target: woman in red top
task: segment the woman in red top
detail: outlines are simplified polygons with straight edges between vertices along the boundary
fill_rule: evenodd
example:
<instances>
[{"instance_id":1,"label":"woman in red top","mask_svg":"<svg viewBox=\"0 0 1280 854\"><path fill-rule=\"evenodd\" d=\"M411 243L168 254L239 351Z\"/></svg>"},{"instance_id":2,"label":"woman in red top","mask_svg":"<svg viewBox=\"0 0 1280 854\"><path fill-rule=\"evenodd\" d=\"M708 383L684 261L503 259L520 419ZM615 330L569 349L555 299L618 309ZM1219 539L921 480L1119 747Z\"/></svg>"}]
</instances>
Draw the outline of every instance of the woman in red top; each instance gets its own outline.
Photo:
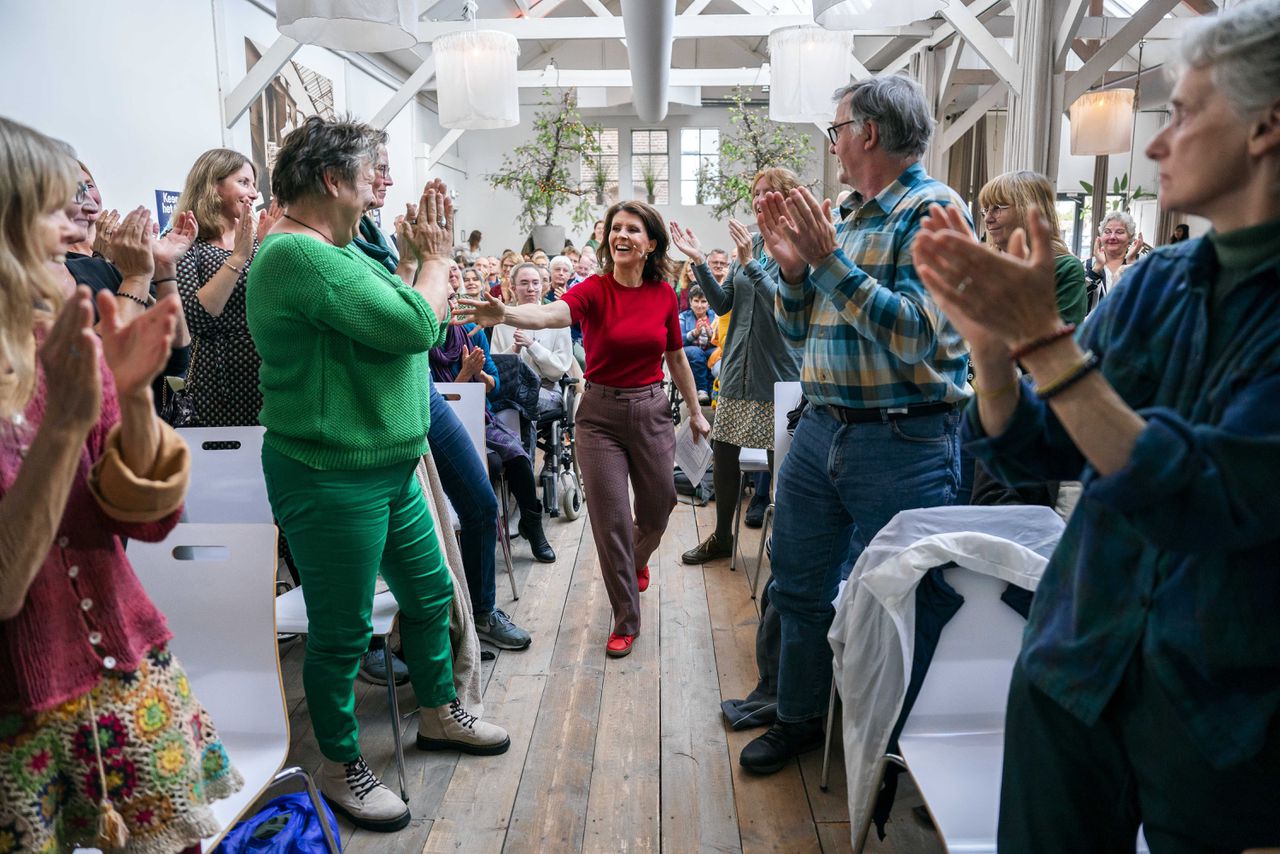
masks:
<instances>
[{"instance_id":1,"label":"woman in red top","mask_svg":"<svg viewBox=\"0 0 1280 854\"><path fill-rule=\"evenodd\" d=\"M666 280L669 237L663 220L654 208L637 200L614 204L605 218L602 272L574 286L560 300L544 305L507 306L495 298L460 300L454 319L490 326L502 323L525 329L555 328L581 324L586 357L585 390L576 418L579 459L599 562L613 610L614 626L606 647L607 655L627 656L640 629L639 594L649 586L647 561L660 542L676 500L673 480L674 434L667 398L662 389L664 355L672 377L690 409L689 415L695 438L708 436L709 426L700 409L692 373L684 353L674 290ZM636 496L634 511L628 499L628 479Z\"/></svg>"}]
</instances>

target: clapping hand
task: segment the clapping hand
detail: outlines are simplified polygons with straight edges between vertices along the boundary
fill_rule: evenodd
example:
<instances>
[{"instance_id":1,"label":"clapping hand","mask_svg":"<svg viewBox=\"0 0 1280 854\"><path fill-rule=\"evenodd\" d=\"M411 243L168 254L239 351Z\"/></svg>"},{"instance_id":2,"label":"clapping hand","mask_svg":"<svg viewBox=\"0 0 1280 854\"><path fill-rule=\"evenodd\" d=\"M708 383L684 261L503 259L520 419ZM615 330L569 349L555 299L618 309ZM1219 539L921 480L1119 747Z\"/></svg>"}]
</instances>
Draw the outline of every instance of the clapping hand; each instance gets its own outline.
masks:
<instances>
[{"instance_id":1,"label":"clapping hand","mask_svg":"<svg viewBox=\"0 0 1280 854\"><path fill-rule=\"evenodd\" d=\"M89 287L79 286L60 311L40 346L38 354L45 375L48 399L46 405L44 423L73 431L79 435L86 435L99 418L101 402L101 377L98 364L99 340L93 329L93 314ZM115 303L109 292L105 292L107 302Z\"/></svg>"},{"instance_id":2,"label":"clapping hand","mask_svg":"<svg viewBox=\"0 0 1280 854\"><path fill-rule=\"evenodd\" d=\"M95 235L92 247L93 252L111 261L109 242L114 231L120 222L121 216L118 210L113 209L103 213L95 223Z\"/></svg>"},{"instance_id":3,"label":"clapping hand","mask_svg":"<svg viewBox=\"0 0 1280 854\"><path fill-rule=\"evenodd\" d=\"M464 353L456 380L458 382L469 382L482 373L485 366L485 354L483 349L464 344Z\"/></svg>"},{"instance_id":4,"label":"clapping hand","mask_svg":"<svg viewBox=\"0 0 1280 854\"><path fill-rule=\"evenodd\" d=\"M230 258L231 262L241 269L248 263L252 255L254 239L254 222L251 204L247 203L241 208L241 214L237 219L233 247Z\"/></svg>"},{"instance_id":5,"label":"clapping hand","mask_svg":"<svg viewBox=\"0 0 1280 854\"><path fill-rule=\"evenodd\" d=\"M514 331L513 342L517 352L529 346L533 343L533 338L528 331L518 329Z\"/></svg>"},{"instance_id":6,"label":"clapping hand","mask_svg":"<svg viewBox=\"0 0 1280 854\"><path fill-rule=\"evenodd\" d=\"M453 205L447 186L440 179L434 179L425 185L420 201L417 205L407 204L405 217L406 231L405 236L411 249L421 260L435 257L448 258L452 250L453 218Z\"/></svg>"},{"instance_id":7,"label":"clapping hand","mask_svg":"<svg viewBox=\"0 0 1280 854\"><path fill-rule=\"evenodd\" d=\"M672 241L675 245L686 257L690 261L695 264L703 263L705 259L700 247L700 243L697 237L690 229L681 227L674 219L670 224L670 230Z\"/></svg>"},{"instance_id":8,"label":"clapping hand","mask_svg":"<svg viewBox=\"0 0 1280 854\"><path fill-rule=\"evenodd\" d=\"M729 234L735 246L737 258L740 266L745 267L752 259L752 239L747 227L735 219L729 219Z\"/></svg>"},{"instance_id":9,"label":"clapping hand","mask_svg":"<svg viewBox=\"0 0 1280 854\"><path fill-rule=\"evenodd\" d=\"M262 210L259 215L257 223L256 236L259 242L267 235L283 215L283 211L279 206L277 202L273 199L270 205Z\"/></svg>"},{"instance_id":10,"label":"clapping hand","mask_svg":"<svg viewBox=\"0 0 1280 854\"><path fill-rule=\"evenodd\" d=\"M155 265L152 246L154 238L150 211L144 207L138 207L129 213L119 225L113 227L107 241L108 255L124 278L141 278L149 282L152 277Z\"/></svg>"},{"instance_id":11,"label":"clapping hand","mask_svg":"<svg viewBox=\"0 0 1280 854\"><path fill-rule=\"evenodd\" d=\"M763 196L757 216L757 223L768 252L778 262L784 281L798 283L805 273L806 262L791 239L791 234L794 230L794 225L788 218L784 196L780 193L771 191Z\"/></svg>"},{"instance_id":12,"label":"clapping hand","mask_svg":"<svg viewBox=\"0 0 1280 854\"><path fill-rule=\"evenodd\" d=\"M127 323L122 322L116 302L108 291L98 293L97 302L100 318L99 331L104 357L113 374L118 395L125 397L145 391L167 363L181 308L180 298L175 294L169 294L143 313Z\"/></svg>"},{"instance_id":13,"label":"clapping hand","mask_svg":"<svg viewBox=\"0 0 1280 854\"><path fill-rule=\"evenodd\" d=\"M496 297L490 293L475 297L459 297L453 316L454 323L463 324L470 322L475 323L479 326L490 327L503 323L506 318L506 305Z\"/></svg>"},{"instance_id":14,"label":"clapping hand","mask_svg":"<svg viewBox=\"0 0 1280 854\"><path fill-rule=\"evenodd\" d=\"M156 270L172 270L190 248L198 234L198 224L192 211L184 211L175 217L171 227L163 237L154 238L151 243L151 252Z\"/></svg>"},{"instance_id":15,"label":"clapping hand","mask_svg":"<svg viewBox=\"0 0 1280 854\"><path fill-rule=\"evenodd\" d=\"M1147 247L1141 232L1139 232L1129 247L1125 259L1126 263L1130 264L1136 261Z\"/></svg>"},{"instance_id":16,"label":"clapping hand","mask_svg":"<svg viewBox=\"0 0 1280 854\"><path fill-rule=\"evenodd\" d=\"M1104 251L1103 244L1101 236L1095 238L1092 257L1092 269L1095 274L1102 276L1106 261L1105 249Z\"/></svg>"}]
</instances>

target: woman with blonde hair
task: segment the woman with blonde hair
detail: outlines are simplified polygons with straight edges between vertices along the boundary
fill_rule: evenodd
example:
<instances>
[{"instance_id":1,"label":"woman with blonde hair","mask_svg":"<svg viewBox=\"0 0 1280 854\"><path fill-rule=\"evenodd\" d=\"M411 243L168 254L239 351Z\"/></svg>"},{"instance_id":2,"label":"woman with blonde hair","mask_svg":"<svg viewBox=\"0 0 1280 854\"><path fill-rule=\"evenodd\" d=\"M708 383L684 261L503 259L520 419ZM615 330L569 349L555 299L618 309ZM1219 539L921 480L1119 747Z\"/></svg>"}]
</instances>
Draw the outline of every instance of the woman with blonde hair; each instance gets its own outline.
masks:
<instances>
[{"instance_id":1,"label":"woman with blonde hair","mask_svg":"<svg viewBox=\"0 0 1280 854\"><path fill-rule=\"evenodd\" d=\"M199 156L188 175L174 212L175 218L188 211L195 215L198 230L196 241L177 265L178 288L193 341L191 365L187 378L196 424L203 426L257 426L263 398L258 387L259 356L249 333L245 313L245 288L249 267L257 249L252 206L258 197L256 167L246 156L229 149L212 149ZM277 216L264 211L257 222L257 233L264 236Z\"/></svg>"},{"instance_id":2,"label":"woman with blonde hair","mask_svg":"<svg viewBox=\"0 0 1280 854\"><path fill-rule=\"evenodd\" d=\"M1037 208L1049 222L1052 252L1055 259L1056 298L1059 312L1064 322L1077 323L1083 320L1086 310L1085 273L1082 265L1063 241L1055 212L1056 203L1054 187L1047 177L1032 171L1022 170L1004 173L990 180L979 192L979 204L988 244L999 251L1006 252L1011 237L1019 229L1026 230L1030 212Z\"/></svg>"},{"instance_id":3,"label":"woman with blonde hair","mask_svg":"<svg viewBox=\"0 0 1280 854\"><path fill-rule=\"evenodd\" d=\"M208 806L244 785L177 661L166 649L171 633L134 574L123 547L124 538L161 541L178 521L189 475L187 446L154 414L150 384L167 360L180 308L173 294L127 322L110 293L99 293L100 339L94 333L90 288L64 286L53 272L71 242L84 233L66 216L79 174L70 148L18 123L0 120L0 291L0 801L0 837L20 851L69 851L79 846L135 852L185 852L220 826ZM146 246L142 218L134 218L131 244ZM147 277L150 255L140 252Z\"/></svg>"},{"instance_id":4,"label":"woman with blonde hair","mask_svg":"<svg viewBox=\"0 0 1280 854\"><path fill-rule=\"evenodd\" d=\"M691 230L672 223L672 240L690 261L699 286L718 315L732 312L732 319L722 340L719 373L720 393L711 437L717 518L715 530L704 541L682 555L684 563L696 564L731 555L732 519L738 503L740 477L739 454L742 447L767 449L772 470L774 407L774 383L798 381L803 352L789 345L782 337L773 315L780 271L760 237L751 235L742 223L730 219L729 232L737 253L722 286L712 273L697 238ZM752 180L752 205L757 211L767 192L787 193L801 185L792 171L777 167L761 170ZM762 481L745 517L750 526L759 526L768 503L767 483Z\"/></svg>"}]
</instances>

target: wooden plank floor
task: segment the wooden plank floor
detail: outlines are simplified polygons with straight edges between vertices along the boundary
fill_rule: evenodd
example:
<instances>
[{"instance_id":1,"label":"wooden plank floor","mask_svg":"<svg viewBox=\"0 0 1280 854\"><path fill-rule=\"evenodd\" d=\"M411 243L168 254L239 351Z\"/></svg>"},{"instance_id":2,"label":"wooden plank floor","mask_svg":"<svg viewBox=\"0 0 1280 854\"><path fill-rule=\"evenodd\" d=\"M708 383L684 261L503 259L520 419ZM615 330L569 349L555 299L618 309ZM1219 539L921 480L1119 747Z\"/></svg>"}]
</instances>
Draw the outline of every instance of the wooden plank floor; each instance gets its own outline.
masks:
<instances>
[{"instance_id":1,"label":"wooden plank floor","mask_svg":"<svg viewBox=\"0 0 1280 854\"><path fill-rule=\"evenodd\" d=\"M534 636L530 650L499 653L486 674L485 717L508 728L513 743L506 755L482 758L417 752L413 691L402 687L399 697L413 823L398 834L371 834L341 823L347 852L628 852L632 851L831 852L850 850L843 766L837 749L829 793L819 790L820 753L809 754L774 776L758 777L743 772L737 754L760 730L735 733L724 724L718 703L747 694L756 682L754 645L757 612L744 571L730 572L727 559L692 567L681 564L680 554L711 532L715 505L695 509L680 503L652 563L653 583L643 597L643 628L632 656L609 660L603 650L610 624L609 604L597 567L589 520L548 520L545 527L560 560L550 565L533 564L522 541L514 543L521 600L512 602L505 577L498 580L499 605ZM357 683L357 711L365 760L394 789L396 775L385 688ZM302 642L293 642L283 656L293 739L290 761L314 770L319 761L301 688ZM742 528L746 564L753 565L759 532ZM886 843L872 843L867 851L891 852Z\"/></svg>"}]
</instances>

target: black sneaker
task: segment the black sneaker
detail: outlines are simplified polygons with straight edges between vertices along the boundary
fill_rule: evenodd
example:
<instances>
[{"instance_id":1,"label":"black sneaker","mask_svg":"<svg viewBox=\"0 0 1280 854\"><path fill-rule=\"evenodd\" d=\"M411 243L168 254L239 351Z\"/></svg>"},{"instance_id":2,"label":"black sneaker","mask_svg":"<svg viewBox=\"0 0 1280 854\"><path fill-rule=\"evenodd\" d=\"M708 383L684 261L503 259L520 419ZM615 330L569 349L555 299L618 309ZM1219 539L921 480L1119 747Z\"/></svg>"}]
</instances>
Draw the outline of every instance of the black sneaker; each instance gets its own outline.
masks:
<instances>
[{"instance_id":1,"label":"black sneaker","mask_svg":"<svg viewBox=\"0 0 1280 854\"><path fill-rule=\"evenodd\" d=\"M729 557L732 552L732 541L730 537L720 538L714 533L694 548L682 554L682 561L686 564L701 564L712 560Z\"/></svg>"},{"instance_id":2,"label":"black sneaker","mask_svg":"<svg viewBox=\"0 0 1280 854\"><path fill-rule=\"evenodd\" d=\"M824 739L824 727L822 718L818 718L799 723L776 722L770 729L747 745L740 755L740 765L747 770L759 774L772 774L782 769L790 760L803 753L820 748Z\"/></svg>"},{"instance_id":3,"label":"black sneaker","mask_svg":"<svg viewBox=\"0 0 1280 854\"><path fill-rule=\"evenodd\" d=\"M748 528L757 529L762 528L765 512L769 503L767 498L757 494L750 503L745 513L744 522Z\"/></svg>"}]
</instances>

